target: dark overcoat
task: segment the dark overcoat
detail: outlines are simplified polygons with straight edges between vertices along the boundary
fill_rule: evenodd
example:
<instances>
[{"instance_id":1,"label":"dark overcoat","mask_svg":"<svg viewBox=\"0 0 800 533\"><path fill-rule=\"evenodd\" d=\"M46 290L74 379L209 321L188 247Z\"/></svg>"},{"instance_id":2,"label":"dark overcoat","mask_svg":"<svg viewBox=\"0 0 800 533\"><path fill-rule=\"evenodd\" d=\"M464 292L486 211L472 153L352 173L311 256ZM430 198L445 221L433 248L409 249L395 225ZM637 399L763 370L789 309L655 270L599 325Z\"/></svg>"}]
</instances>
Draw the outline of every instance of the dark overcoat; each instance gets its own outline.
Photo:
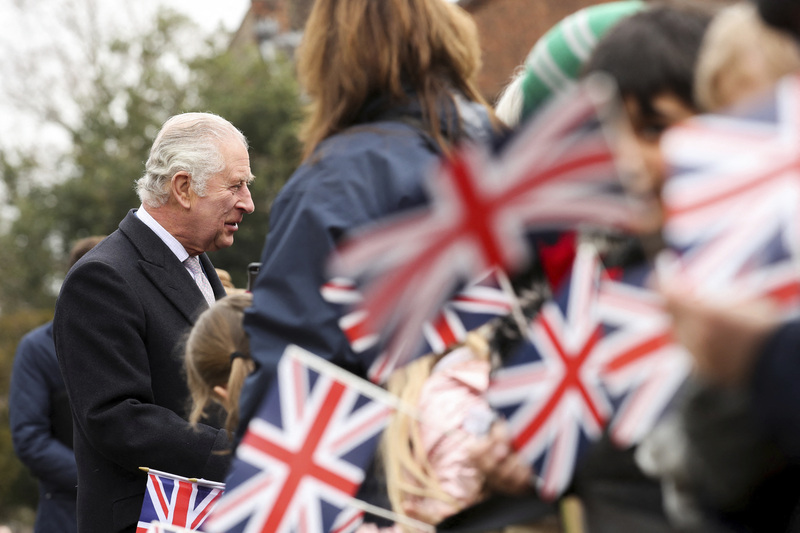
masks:
<instances>
[{"instance_id":1,"label":"dark overcoat","mask_svg":"<svg viewBox=\"0 0 800 533\"><path fill-rule=\"evenodd\" d=\"M116 230L82 258L68 273L57 301L54 324L56 350L74 417L74 445L78 470L78 529L80 533L134 533L146 486L146 476L138 468L144 466L184 476L223 481L230 457L222 452L230 447L225 431L206 424L194 431L187 422L188 391L183 372L182 355L184 339L197 316L208 306L194 280L174 254L131 210ZM205 253L200 258L217 299L226 293Z\"/></svg>"}]
</instances>

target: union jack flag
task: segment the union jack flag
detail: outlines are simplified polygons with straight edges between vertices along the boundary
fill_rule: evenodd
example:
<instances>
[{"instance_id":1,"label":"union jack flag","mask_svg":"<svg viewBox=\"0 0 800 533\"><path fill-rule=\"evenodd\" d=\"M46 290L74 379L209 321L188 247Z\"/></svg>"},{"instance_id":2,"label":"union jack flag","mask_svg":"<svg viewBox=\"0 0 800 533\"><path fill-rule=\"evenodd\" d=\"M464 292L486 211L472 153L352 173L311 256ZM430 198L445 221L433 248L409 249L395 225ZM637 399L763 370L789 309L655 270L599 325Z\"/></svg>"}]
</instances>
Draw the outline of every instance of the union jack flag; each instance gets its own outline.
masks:
<instances>
[{"instance_id":1,"label":"union jack flag","mask_svg":"<svg viewBox=\"0 0 800 533\"><path fill-rule=\"evenodd\" d=\"M493 268L514 274L529 262L530 243L526 236L528 230L585 225L627 227L633 218L633 205L624 192L615 163L613 148L599 115L610 112L613 89L598 91L598 79L576 88L522 128L497 157L484 146L461 147L451 158L443 162L429 182L432 201L430 207L388 219L355 234L342 245L332 260L332 274L365 281L363 292L363 331L380 333L387 341L383 378L416 355L414 348L426 321L430 320L457 285Z\"/></svg>"},{"instance_id":2,"label":"union jack flag","mask_svg":"<svg viewBox=\"0 0 800 533\"><path fill-rule=\"evenodd\" d=\"M512 447L531 463L537 473L536 487L544 499L554 499L569 486L578 457L592 441L597 439L610 422L613 440L625 446L638 442L651 428L668 404L689 368L689 358L669 337L669 319L660 302L653 293L626 280L614 281L605 273L593 247L583 243L578 249L572 275L559 298L545 303L530 325L528 342L504 361L504 366L494 373L487 396L491 405L507 418L512 436Z\"/></svg>"},{"instance_id":3,"label":"union jack flag","mask_svg":"<svg viewBox=\"0 0 800 533\"><path fill-rule=\"evenodd\" d=\"M219 500L226 486L222 483L187 478L147 468L148 475L146 492L137 528L137 533L146 533L150 530L152 521L158 522L162 525L169 525L178 526L193 531L197 531L207 518Z\"/></svg>"},{"instance_id":4,"label":"union jack flag","mask_svg":"<svg viewBox=\"0 0 800 533\"><path fill-rule=\"evenodd\" d=\"M228 489L204 528L211 533L260 533L350 531L358 514L349 509L346 516L341 516L362 482L365 469L372 457L377 439L393 409L391 397L382 389L345 372L296 346L289 346L278 364L276 381L270 389L237 449L227 482Z\"/></svg>"},{"instance_id":5,"label":"union jack flag","mask_svg":"<svg viewBox=\"0 0 800 533\"><path fill-rule=\"evenodd\" d=\"M800 203L800 153L797 148L800 137L800 77L790 76L780 82L773 93L732 110L728 114L699 116L673 128L665 136L661 144L671 170L662 194L666 213L664 233L667 243L679 256L678 274L682 284L702 294L718 294L734 291L739 298L769 297L790 310L800 301L800 253L800 219L797 207Z\"/></svg>"},{"instance_id":6,"label":"union jack flag","mask_svg":"<svg viewBox=\"0 0 800 533\"><path fill-rule=\"evenodd\" d=\"M561 301L547 301L532 322L529 331L530 340L504 361L504 366L493 374L487 396L489 403L507 419L512 436L512 447L533 465L538 476L537 488L544 499L553 499L566 488L571 479L577 454L589 441L598 438L612 413L612 407L597 371L602 362L596 347L602 337L602 330L594 309L601 273L599 261L594 251L581 244L577 253L572 276Z\"/></svg>"},{"instance_id":7,"label":"union jack flag","mask_svg":"<svg viewBox=\"0 0 800 533\"><path fill-rule=\"evenodd\" d=\"M424 323L422 332L424 341L418 350L418 354L433 353L439 354L464 341L468 332L484 324L493 318L506 315L511 311L511 296L499 287L496 270L484 275L463 289L446 302L434 319ZM380 352L380 335L367 329L367 311L359 306L362 299L355 282L341 278L335 278L326 283L322 289L323 296L327 301L341 305L347 310L340 320L339 324L355 352L362 353L369 351ZM368 374L373 381L381 382L389 368L388 359L385 353L369 356L374 362Z\"/></svg>"},{"instance_id":8,"label":"union jack flag","mask_svg":"<svg viewBox=\"0 0 800 533\"><path fill-rule=\"evenodd\" d=\"M646 287L652 271L648 266L624 271L618 280L605 276L601 279L597 296L596 311L598 319L603 325L604 337L597 347L602 364L598 371L614 407L614 412L610 425L610 436L621 448L637 444L649 433L668 406L691 369L691 358L684 348L675 342L671 333L671 318L664 307L664 302L660 295Z\"/></svg>"}]
</instances>

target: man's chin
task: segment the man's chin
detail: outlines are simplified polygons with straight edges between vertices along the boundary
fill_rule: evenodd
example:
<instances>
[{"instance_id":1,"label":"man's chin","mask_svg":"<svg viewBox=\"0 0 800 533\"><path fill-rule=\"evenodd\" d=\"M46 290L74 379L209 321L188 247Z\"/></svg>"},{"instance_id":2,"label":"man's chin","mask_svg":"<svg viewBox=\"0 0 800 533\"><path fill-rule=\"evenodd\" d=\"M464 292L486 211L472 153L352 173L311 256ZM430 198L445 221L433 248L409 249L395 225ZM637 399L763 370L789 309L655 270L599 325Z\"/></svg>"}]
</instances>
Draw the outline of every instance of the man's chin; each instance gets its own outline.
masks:
<instances>
[{"instance_id":1,"label":"man's chin","mask_svg":"<svg viewBox=\"0 0 800 533\"><path fill-rule=\"evenodd\" d=\"M207 251L217 251L232 246L234 242L234 238L232 234L231 234L215 241L212 245L213 249Z\"/></svg>"}]
</instances>

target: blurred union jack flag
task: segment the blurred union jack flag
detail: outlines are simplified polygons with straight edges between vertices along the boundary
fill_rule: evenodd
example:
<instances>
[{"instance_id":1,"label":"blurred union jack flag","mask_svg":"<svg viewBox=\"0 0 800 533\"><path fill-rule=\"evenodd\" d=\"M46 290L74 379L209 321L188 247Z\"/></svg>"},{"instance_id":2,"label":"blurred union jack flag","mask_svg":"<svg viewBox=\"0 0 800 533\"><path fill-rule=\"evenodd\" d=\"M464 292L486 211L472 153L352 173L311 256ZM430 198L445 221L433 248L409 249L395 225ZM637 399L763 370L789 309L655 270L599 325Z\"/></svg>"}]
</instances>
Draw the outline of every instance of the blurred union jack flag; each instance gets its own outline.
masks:
<instances>
[{"instance_id":1,"label":"blurred union jack flag","mask_svg":"<svg viewBox=\"0 0 800 533\"><path fill-rule=\"evenodd\" d=\"M571 279L560 300L546 302L532 322L529 331L529 341L504 361L504 366L493 374L487 396L489 403L507 419L512 436L512 447L533 465L539 478L537 488L544 499L551 499L563 492L571 479L577 454L589 441L599 437L612 412L612 406L603 388L597 370L600 366L599 353L595 348L602 338L602 330L594 309L601 273L601 268L596 253L582 244L578 249Z\"/></svg>"},{"instance_id":2,"label":"blurred union jack flag","mask_svg":"<svg viewBox=\"0 0 800 533\"><path fill-rule=\"evenodd\" d=\"M800 141L800 77L790 76L782 80L771 93L721 115L702 115L672 129L663 137L662 146L670 168L670 174L663 191L666 219L664 232L668 245L678 254L677 273L682 283L700 293L713 294L735 291L736 296L743 299L767 296L791 309L800 301L800 275L798 247L800 243L800 153L797 148Z\"/></svg>"},{"instance_id":3,"label":"blurred union jack flag","mask_svg":"<svg viewBox=\"0 0 800 533\"><path fill-rule=\"evenodd\" d=\"M178 526L193 531L198 530L209 515L225 490L225 484L203 480L191 479L151 469L146 469L148 473L147 487L136 533L147 533L151 528L151 522L160 522L164 528L168 525Z\"/></svg>"},{"instance_id":4,"label":"blurred union jack flag","mask_svg":"<svg viewBox=\"0 0 800 533\"><path fill-rule=\"evenodd\" d=\"M350 530L359 514L349 510L343 518L339 516L348 506L364 477L364 471L373 454L377 439L392 411L388 392L346 373L296 346L289 346L278 364L276 382L270 389L237 449L227 481L227 491L204 528L210 533L324 532ZM363 393L369 389L371 397ZM353 385L363 382L358 389Z\"/></svg>"},{"instance_id":5,"label":"blurred union jack flag","mask_svg":"<svg viewBox=\"0 0 800 533\"><path fill-rule=\"evenodd\" d=\"M361 329L366 332L380 332L386 344L382 374L370 378L380 382L396 367L412 359L425 322L431 320L459 284L493 268L514 274L529 264L531 243L526 234L533 229L573 227L580 225L627 227L632 219L633 207L619 180L612 144L601 117L612 110L613 90L596 79L576 88L523 127L499 154L491 154L485 146L462 146L452 157L443 162L429 182L432 202L427 208L382 221L349 237L332 257L332 275L359 280L364 297Z\"/></svg>"},{"instance_id":6,"label":"blurred union jack flag","mask_svg":"<svg viewBox=\"0 0 800 533\"><path fill-rule=\"evenodd\" d=\"M510 312L512 303L510 295L500 288L497 278L497 272L493 271L480 277L460 291L443 305L434 319L424 323L422 331L423 342L417 349L418 354L433 353L439 354L464 341L468 332L484 324L493 318L506 315ZM389 369L389 360L386 353L380 353L380 335L367 329L367 310L360 307L362 299L355 282L341 278L335 278L326 283L322 289L323 297L329 302L342 305L344 314L338 322L356 353L370 353L369 358L375 361L368 372L373 381L384 381L383 376Z\"/></svg>"},{"instance_id":7,"label":"blurred union jack flag","mask_svg":"<svg viewBox=\"0 0 800 533\"><path fill-rule=\"evenodd\" d=\"M617 444L624 447L639 443L654 426L689 373L691 366L691 357L671 336L671 319L659 294L645 287L652 271L648 266L625 270L618 278L604 277L600 280L596 306L597 318L603 324L604 337L597 347L602 363L599 369L601 379L612 403L614 412L610 425L610 435Z\"/></svg>"},{"instance_id":8,"label":"blurred union jack flag","mask_svg":"<svg viewBox=\"0 0 800 533\"><path fill-rule=\"evenodd\" d=\"M504 366L492 376L488 400L508 421L512 437L512 447L531 463L538 475L537 488L544 499L554 499L569 486L577 459L590 443L598 438L610 422L612 437L621 445L633 444L647 434L685 377L689 358L671 342L667 315L654 294L629 280L613 281L605 272L592 245L581 244L578 249L572 275L558 299L546 303L530 325L528 342L503 362Z\"/></svg>"}]
</instances>

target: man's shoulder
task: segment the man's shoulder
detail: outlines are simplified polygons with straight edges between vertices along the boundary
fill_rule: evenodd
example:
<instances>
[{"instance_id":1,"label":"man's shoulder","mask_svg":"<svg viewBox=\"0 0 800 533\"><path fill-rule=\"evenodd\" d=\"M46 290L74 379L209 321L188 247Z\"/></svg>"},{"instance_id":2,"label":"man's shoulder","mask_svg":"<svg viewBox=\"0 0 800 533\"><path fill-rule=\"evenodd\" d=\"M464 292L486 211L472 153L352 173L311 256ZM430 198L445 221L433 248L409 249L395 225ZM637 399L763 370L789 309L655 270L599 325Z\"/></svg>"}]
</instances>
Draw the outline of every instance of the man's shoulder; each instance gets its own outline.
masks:
<instances>
[{"instance_id":1,"label":"man's shoulder","mask_svg":"<svg viewBox=\"0 0 800 533\"><path fill-rule=\"evenodd\" d=\"M94 262L102 262L113 267L135 264L134 258L143 256L142 250L155 247L166 247L157 235L131 212L120 222L119 228L99 243L79 260L76 266Z\"/></svg>"}]
</instances>

